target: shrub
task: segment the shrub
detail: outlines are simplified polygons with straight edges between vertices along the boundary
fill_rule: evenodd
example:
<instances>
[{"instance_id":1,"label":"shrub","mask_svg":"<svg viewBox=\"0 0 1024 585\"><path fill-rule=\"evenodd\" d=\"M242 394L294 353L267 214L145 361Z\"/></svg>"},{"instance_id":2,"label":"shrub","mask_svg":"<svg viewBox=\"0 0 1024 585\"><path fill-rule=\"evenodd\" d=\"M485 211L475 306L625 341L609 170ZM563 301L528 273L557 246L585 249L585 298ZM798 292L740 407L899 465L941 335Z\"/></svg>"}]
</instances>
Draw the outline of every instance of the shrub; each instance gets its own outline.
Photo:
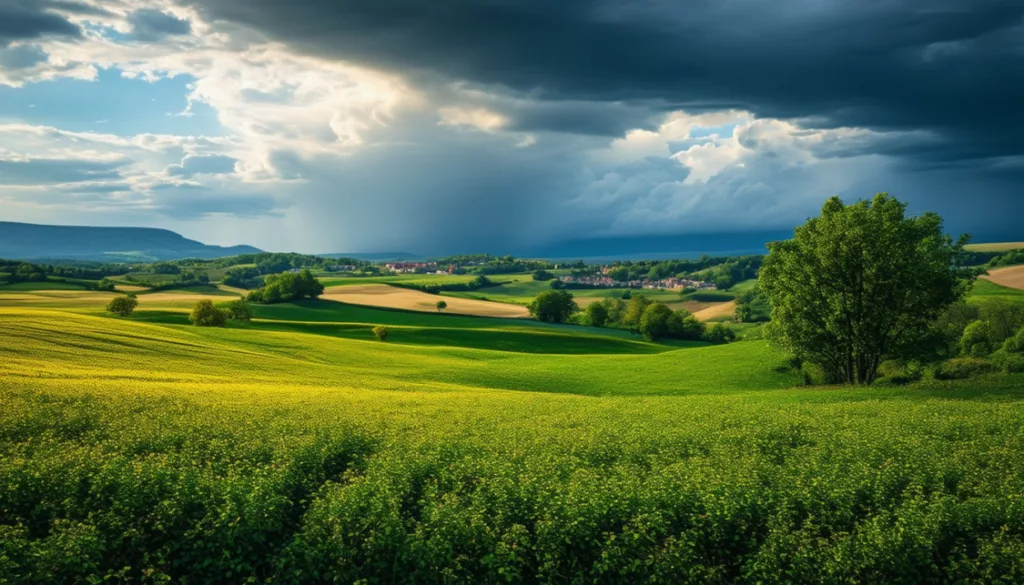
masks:
<instances>
[{"instance_id":1,"label":"shrub","mask_svg":"<svg viewBox=\"0 0 1024 585\"><path fill-rule=\"evenodd\" d=\"M998 355L997 364L1003 372L1008 374L1015 373L1024 373L1024 355L1013 353Z\"/></svg>"},{"instance_id":2,"label":"shrub","mask_svg":"<svg viewBox=\"0 0 1024 585\"><path fill-rule=\"evenodd\" d=\"M947 380L964 379L974 376L993 372L996 368L994 363L988 360L971 357L957 358L948 360L939 365L935 372L936 379Z\"/></svg>"},{"instance_id":3,"label":"shrub","mask_svg":"<svg viewBox=\"0 0 1024 585\"><path fill-rule=\"evenodd\" d=\"M989 355L993 349L989 341L989 327L986 321L976 320L967 325L963 332L960 343L962 355L976 357L983 357Z\"/></svg>"},{"instance_id":4,"label":"shrub","mask_svg":"<svg viewBox=\"0 0 1024 585\"><path fill-rule=\"evenodd\" d=\"M892 384L903 385L920 379L922 375L921 369L913 364L900 360L888 360L879 365L879 375Z\"/></svg>"},{"instance_id":5,"label":"shrub","mask_svg":"<svg viewBox=\"0 0 1024 585\"><path fill-rule=\"evenodd\" d=\"M447 302L443 300L440 300L436 302L436 307L439 313L440 312L441 312L447 308Z\"/></svg>"},{"instance_id":6,"label":"shrub","mask_svg":"<svg viewBox=\"0 0 1024 585\"><path fill-rule=\"evenodd\" d=\"M250 309L247 303L242 300L235 300L237 301L232 301L226 305L225 310L230 318L237 321L250 321L252 317Z\"/></svg>"},{"instance_id":7,"label":"shrub","mask_svg":"<svg viewBox=\"0 0 1024 585\"><path fill-rule=\"evenodd\" d=\"M532 273L533 280L538 281L547 281L551 280L556 277L551 273L546 270L542 269L538 269Z\"/></svg>"},{"instance_id":8,"label":"shrub","mask_svg":"<svg viewBox=\"0 0 1024 585\"><path fill-rule=\"evenodd\" d=\"M198 302L190 315L189 319L192 324L196 326L211 326L222 327L226 325L228 314L225 312L215 307L212 301L207 298Z\"/></svg>"},{"instance_id":9,"label":"shrub","mask_svg":"<svg viewBox=\"0 0 1024 585\"><path fill-rule=\"evenodd\" d=\"M718 344L728 343L735 340L735 333L728 327L722 323L717 323L709 329L708 329L704 336L705 340L711 343Z\"/></svg>"},{"instance_id":10,"label":"shrub","mask_svg":"<svg viewBox=\"0 0 1024 585\"><path fill-rule=\"evenodd\" d=\"M388 339L390 331L389 327L381 325L373 327L373 333L376 338L380 341L385 341Z\"/></svg>"},{"instance_id":11,"label":"shrub","mask_svg":"<svg viewBox=\"0 0 1024 585\"><path fill-rule=\"evenodd\" d=\"M109 302L106 307L107 311L123 317L130 316L138 305L138 301L135 295L128 294L116 297Z\"/></svg>"},{"instance_id":12,"label":"shrub","mask_svg":"<svg viewBox=\"0 0 1024 585\"><path fill-rule=\"evenodd\" d=\"M1024 354L1024 327L1022 327L1014 336L1009 338L1004 342L1003 347L1005 352L1013 354Z\"/></svg>"}]
</instances>

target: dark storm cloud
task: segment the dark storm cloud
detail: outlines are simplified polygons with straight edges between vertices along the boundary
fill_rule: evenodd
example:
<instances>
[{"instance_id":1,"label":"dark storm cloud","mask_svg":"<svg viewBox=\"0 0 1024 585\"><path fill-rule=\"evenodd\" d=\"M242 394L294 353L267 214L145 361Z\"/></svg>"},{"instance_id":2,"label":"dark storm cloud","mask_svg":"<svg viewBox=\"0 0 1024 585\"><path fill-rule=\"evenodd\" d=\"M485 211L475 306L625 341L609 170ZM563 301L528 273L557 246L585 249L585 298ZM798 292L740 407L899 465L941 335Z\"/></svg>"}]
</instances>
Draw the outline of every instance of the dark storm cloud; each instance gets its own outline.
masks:
<instances>
[{"instance_id":1,"label":"dark storm cloud","mask_svg":"<svg viewBox=\"0 0 1024 585\"><path fill-rule=\"evenodd\" d=\"M658 99L665 109L710 110L742 107L764 117L799 118L812 127L854 126L885 130L930 130L948 144L964 146L963 156L978 157L1024 152L1024 120L1018 105L1024 102L1024 0L838 0L809 3L804 0L675 1L651 0L627 3L597 0L450 0L441 4L409 0L305 0L195 0L212 16L245 23L310 52L409 73L427 72L544 101L626 102ZM595 123L594 117L570 124L571 115L516 119L515 125L565 131L619 131L614 122ZM912 156L957 157L948 146L905 153ZM602 114L607 121L619 117L614 110Z\"/></svg>"},{"instance_id":2,"label":"dark storm cloud","mask_svg":"<svg viewBox=\"0 0 1024 585\"><path fill-rule=\"evenodd\" d=\"M143 9L130 13L127 18L132 27L132 34L135 39L143 41L152 41L159 40L167 36L184 35L191 33L191 26L189 22L178 18L171 14L152 9Z\"/></svg>"},{"instance_id":3,"label":"dark storm cloud","mask_svg":"<svg viewBox=\"0 0 1024 585\"><path fill-rule=\"evenodd\" d=\"M48 36L78 37L81 32L77 25L70 22L62 15L51 10L57 8L66 9L79 7L74 3L62 2L54 3L43 0L3 0L0 4L0 46L4 46L13 41L32 39Z\"/></svg>"}]
</instances>

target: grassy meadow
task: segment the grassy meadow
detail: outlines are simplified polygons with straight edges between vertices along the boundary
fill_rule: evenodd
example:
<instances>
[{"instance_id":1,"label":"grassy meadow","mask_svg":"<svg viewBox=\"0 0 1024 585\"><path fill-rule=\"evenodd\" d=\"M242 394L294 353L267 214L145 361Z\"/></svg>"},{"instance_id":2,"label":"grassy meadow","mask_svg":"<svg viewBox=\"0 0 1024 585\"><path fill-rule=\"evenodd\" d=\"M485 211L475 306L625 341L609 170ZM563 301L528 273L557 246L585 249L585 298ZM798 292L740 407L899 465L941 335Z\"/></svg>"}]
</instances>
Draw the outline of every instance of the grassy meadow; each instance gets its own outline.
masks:
<instances>
[{"instance_id":1,"label":"grassy meadow","mask_svg":"<svg viewBox=\"0 0 1024 585\"><path fill-rule=\"evenodd\" d=\"M0 583L388 583L415 582L887 583L1024 582L1024 375L992 374L957 382L928 380L908 386L804 387L782 353L757 339L724 345L647 343L624 331L359 306L325 300L253 306L254 320L221 328L192 328L186 315L197 299L231 300L214 289L140 293L138 310L129 318L113 318L102 309L112 293L23 288L0 290ZM1024 293L979 280L974 296L1024 300ZM387 343L373 339L375 325L391 327Z\"/></svg>"}]
</instances>

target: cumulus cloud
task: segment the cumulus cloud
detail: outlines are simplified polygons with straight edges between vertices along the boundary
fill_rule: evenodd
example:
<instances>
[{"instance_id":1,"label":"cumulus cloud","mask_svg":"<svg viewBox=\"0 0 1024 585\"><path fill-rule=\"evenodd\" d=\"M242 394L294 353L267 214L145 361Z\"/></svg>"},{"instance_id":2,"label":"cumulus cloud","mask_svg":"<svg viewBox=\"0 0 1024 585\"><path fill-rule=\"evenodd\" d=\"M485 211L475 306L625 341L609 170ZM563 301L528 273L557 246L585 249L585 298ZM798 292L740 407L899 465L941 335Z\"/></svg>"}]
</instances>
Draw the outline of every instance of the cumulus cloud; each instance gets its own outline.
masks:
<instances>
[{"instance_id":1,"label":"cumulus cloud","mask_svg":"<svg viewBox=\"0 0 1024 585\"><path fill-rule=\"evenodd\" d=\"M189 155L182 159L181 163L169 166L166 171L168 175L183 177L192 177L198 174L220 174L233 172L237 161L232 157L224 155Z\"/></svg>"},{"instance_id":2,"label":"cumulus cloud","mask_svg":"<svg viewBox=\"0 0 1024 585\"><path fill-rule=\"evenodd\" d=\"M60 8L77 8L74 2L52 2L48 0L6 0L0 6L0 46L16 41L51 36L78 37L81 31L78 26L53 9Z\"/></svg>"},{"instance_id":3,"label":"cumulus cloud","mask_svg":"<svg viewBox=\"0 0 1024 585\"><path fill-rule=\"evenodd\" d=\"M0 38L0 83L16 86L63 77L93 80L99 67L142 82L180 76L189 79L187 116L208 107L219 121L219 137L82 133L29 124L0 124L0 160L79 161L78 180L54 183L25 177L0 195L26 218L85 209L152 223L222 234L227 221L248 243L316 252L403 249L424 253L525 249L568 240L786 228L814 213L824 198L837 193L853 199L884 189L911 201L913 210L934 208L951 214L951 229L1012 227L1007 210L1020 209L1019 187L1024 161L1016 104L1022 96L1022 5L996 0L942 0L933 4L785 1L770 8L755 1L690 3L685 10L656 0L626 4L595 0L492 2L454 0L441 12L411 1L353 2L261 0L86 0L20 4L22 11L60 18L77 32L50 31ZM972 213L956 212L965 190L972 194Z\"/></svg>"}]
</instances>

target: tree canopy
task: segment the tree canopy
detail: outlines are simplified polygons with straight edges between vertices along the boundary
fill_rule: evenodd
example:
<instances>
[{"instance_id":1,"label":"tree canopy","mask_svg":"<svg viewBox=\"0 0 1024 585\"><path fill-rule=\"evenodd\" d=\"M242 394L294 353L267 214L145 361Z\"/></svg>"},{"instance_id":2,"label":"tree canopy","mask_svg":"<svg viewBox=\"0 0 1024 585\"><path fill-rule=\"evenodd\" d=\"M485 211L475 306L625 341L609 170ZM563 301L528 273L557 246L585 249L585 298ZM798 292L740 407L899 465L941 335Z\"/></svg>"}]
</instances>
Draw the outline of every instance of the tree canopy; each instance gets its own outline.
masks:
<instances>
[{"instance_id":1,"label":"tree canopy","mask_svg":"<svg viewBox=\"0 0 1024 585\"><path fill-rule=\"evenodd\" d=\"M197 326L216 327L221 327L225 326L228 318L228 313L214 306L213 302L208 299L203 299L198 302L190 315L189 319L192 324Z\"/></svg>"},{"instance_id":2,"label":"tree canopy","mask_svg":"<svg viewBox=\"0 0 1024 585\"><path fill-rule=\"evenodd\" d=\"M134 311L138 304L138 301L135 295L121 295L110 300L106 308L107 311L120 316L130 316Z\"/></svg>"},{"instance_id":3,"label":"tree canopy","mask_svg":"<svg viewBox=\"0 0 1024 585\"><path fill-rule=\"evenodd\" d=\"M759 287L772 306L768 337L797 356L823 368L827 382L869 384L875 380L880 363L888 359L911 359L928 347L933 337L932 325L945 309L965 296L978 271L964 265L966 236L954 241L942 231L942 219L933 212L907 218L905 204L883 193L871 200L846 205L836 196L825 203L820 217L811 219L795 230L793 239L771 243L759 275Z\"/></svg>"},{"instance_id":4,"label":"tree canopy","mask_svg":"<svg viewBox=\"0 0 1024 585\"><path fill-rule=\"evenodd\" d=\"M307 298L316 298L323 293L324 287L307 268L298 273L289 272L275 275L270 275L265 278L265 286L250 292L246 300L253 302L269 304L299 300Z\"/></svg>"},{"instance_id":5,"label":"tree canopy","mask_svg":"<svg viewBox=\"0 0 1024 585\"><path fill-rule=\"evenodd\" d=\"M549 290L540 293L527 307L531 314L541 321L560 323L567 321L571 315L577 311L578 307L572 294L564 290Z\"/></svg>"}]
</instances>

